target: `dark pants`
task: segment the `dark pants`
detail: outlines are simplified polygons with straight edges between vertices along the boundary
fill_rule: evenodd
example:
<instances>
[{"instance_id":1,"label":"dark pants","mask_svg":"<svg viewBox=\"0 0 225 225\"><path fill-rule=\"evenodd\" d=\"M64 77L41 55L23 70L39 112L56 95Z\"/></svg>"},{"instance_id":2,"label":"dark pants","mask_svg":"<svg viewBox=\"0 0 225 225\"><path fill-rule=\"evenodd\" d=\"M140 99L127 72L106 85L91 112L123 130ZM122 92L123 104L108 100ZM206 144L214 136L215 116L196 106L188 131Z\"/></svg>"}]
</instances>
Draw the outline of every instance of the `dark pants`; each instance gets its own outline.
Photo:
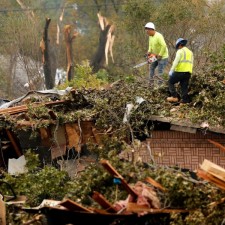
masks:
<instances>
[{"instance_id":1,"label":"dark pants","mask_svg":"<svg viewBox=\"0 0 225 225\"><path fill-rule=\"evenodd\" d=\"M175 84L179 82L181 87L181 101L185 103L191 102L190 101L190 99L188 95L188 88L189 82L191 75L189 72L174 72L170 77L168 82L170 94L174 97L178 97L179 96L176 90L175 85Z\"/></svg>"}]
</instances>

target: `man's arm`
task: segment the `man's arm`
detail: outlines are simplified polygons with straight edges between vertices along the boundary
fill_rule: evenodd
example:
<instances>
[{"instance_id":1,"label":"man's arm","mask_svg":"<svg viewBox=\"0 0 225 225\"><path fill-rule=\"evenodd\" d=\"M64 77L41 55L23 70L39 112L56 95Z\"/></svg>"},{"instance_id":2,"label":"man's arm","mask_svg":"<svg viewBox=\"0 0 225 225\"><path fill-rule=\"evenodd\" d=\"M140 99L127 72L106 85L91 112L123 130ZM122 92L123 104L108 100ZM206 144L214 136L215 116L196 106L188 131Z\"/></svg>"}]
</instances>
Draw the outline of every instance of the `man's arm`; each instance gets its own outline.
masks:
<instances>
[{"instance_id":1,"label":"man's arm","mask_svg":"<svg viewBox=\"0 0 225 225\"><path fill-rule=\"evenodd\" d=\"M163 35L159 36L159 43L161 47L159 54L161 56L163 56L166 51L167 46L163 36L161 36Z\"/></svg>"},{"instance_id":2,"label":"man's arm","mask_svg":"<svg viewBox=\"0 0 225 225\"><path fill-rule=\"evenodd\" d=\"M181 53L182 52L178 50L176 53L176 56L174 60L171 68L170 71L174 71L180 60L182 55Z\"/></svg>"},{"instance_id":3,"label":"man's arm","mask_svg":"<svg viewBox=\"0 0 225 225\"><path fill-rule=\"evenodd\" d=\"M150 39L150 36L149 38L149 44L148 53L151 53L152 51L152 47Z\"/></svg>"}]
</instances>

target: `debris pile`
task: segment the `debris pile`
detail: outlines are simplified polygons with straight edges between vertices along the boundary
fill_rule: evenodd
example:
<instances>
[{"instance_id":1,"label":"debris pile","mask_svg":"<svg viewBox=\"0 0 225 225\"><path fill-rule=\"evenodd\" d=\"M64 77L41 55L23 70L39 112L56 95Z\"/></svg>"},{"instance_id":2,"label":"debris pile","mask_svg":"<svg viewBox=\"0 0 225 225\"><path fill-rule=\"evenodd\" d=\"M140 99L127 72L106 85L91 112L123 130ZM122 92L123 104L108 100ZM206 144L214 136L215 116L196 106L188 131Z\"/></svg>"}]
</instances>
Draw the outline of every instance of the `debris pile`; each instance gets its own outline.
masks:
<instances>
[{"instance_id":1,"label":"debris pile","mask_svg":"<svg viewBox=\"0 0 225 225\"><path fill-rule=\"evenodd\" d=\"M223 222L223 217L215 216L223 212L225 195L224 190L224 184L225 170L214 164L208 161L204 161L200 170L204 172L207 176L197 173L200 178L193 178L189 175L181 171L170 168L166 168L164 172L158 170L153 172L154 169L150 167L144 170L150 172L141 177L136 176L136 182L129 184L125 179L111 164L108 160L101 160L100 162L107 172L112 183L108 186L102 187L95 186L85 198L91 198L92 200L90 205L80 202L79 197L73 199L66 197L62 200L54 200L46 199L37 207L26 207L26 198L21 201L11 200L6 203L8 210L14 205L14 213L9 218L14 218L20 214L27 213L30 215L28 222L33 221L31 224L72 224L85 225L90 223L94 220L103 225L111 225L116 223L123 224L130 224L134 225L139 224L166 224L164 225L177 224L194 224L195 217L203 224L216 224ZM117 188L116 193L120 196L118 192L121 190L126 192L124 200L122 198L112 201L112 188L113 184L119 185L119 189ZM111 194L111 198L107 197L107 189L110 189ZM87 183L80 183L81 188L87 187ZM132 172L132 167L130 167L131 171L123 172L124 174ZM171 175L168 171L173 171L173 178ZM94 174L101 177L100 173ZM82 181L82 176L77 180ZM123 170L126 163L124 161ZM104 179L107 179L104 174L103 172ZM136 168L141 165L135 165ZM92 176L92 180L96 179Z\"/></svg>"},{"instance_id":2,"label":"debris pile","mask_svg":"<svg viewBox=\"0 0 225 225\"><path fill-rule=\"evenodd\" d=\"M28 198L25 202L30 208L22 207L24 212L29 212L25 224L31 224L40 223L43 217L30 216L34 212L47 216L41 223L58 224L60 217L68 219L67 224L77 218L86 225L95 220L107 224L115 224L115 221L119 221L123 224L195 224L223 224L223 213L225 209L224 202L224 171L215 166L208 169L203 165L197 173L199 179L194 172L184 172L180 169L147 164L138 161L128 162L118 157L125 147L117 142L126 140L131 133L132 138L143 135L148 135L152 128L148 123L153 115L180 120L187 120L192 123L204 123L206 128L212 126L225 128L224 107L224 83L220 74L214 73L210 76L195 74L192 78L190 94L192 98L192 103L185 105L174 105L164 101L168 95L166 86L154 88L149 86L146 82L137 81L130 83L119 81L104 89L98 90L78 90L74 89L43 93L33 92L16 100L3 104L0 109L0 126L3 139L1 141L5 154L11 147L18 158L29 150L22 147L14 135L26 130L33 137L40 136L40 143L45 143L48 150L51 149L51 160L67 156L65 151L75 150L77 155L81 153L84 146L91 138L93 147L97 152L96 158L89 163L72 178L52 167L35 165L23 175L15 176L4 175L2 179L12 185L18 195L24 195ZM7 204L8 218L12 224L22 224L15 211L22 209ZM57 202L54 206L42 206L37 209L33 208L44 199L52 199ZM87 129L89 133L85 133L83 123L91 124ZM100 158L109 159L113 166L107 161L101 161L101 167L98 162ZM103 145L105 135L109 137L107 144ZM109 173L102 172L102 165ZM63 131L61 126L65 126L66 132ZM5 161L0 156L2 165ZM36 200L32 202L31 196ZM137 99L141 99L140 103Z\"/></svg>"}]
</instances>

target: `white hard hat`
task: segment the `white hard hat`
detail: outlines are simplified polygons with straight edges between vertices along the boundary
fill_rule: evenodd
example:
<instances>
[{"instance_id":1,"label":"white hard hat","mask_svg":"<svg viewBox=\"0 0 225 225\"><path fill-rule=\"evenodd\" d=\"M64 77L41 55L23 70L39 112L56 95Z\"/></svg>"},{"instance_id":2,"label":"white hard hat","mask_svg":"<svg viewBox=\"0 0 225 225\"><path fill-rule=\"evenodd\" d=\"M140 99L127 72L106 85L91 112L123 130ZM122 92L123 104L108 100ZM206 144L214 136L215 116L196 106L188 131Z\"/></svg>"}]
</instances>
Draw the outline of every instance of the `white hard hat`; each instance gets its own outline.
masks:
<instances>
[{"instance_id":1,"label":"white hard hat","mask_svg":"<svg viewBox=\"0 0 225 225\"><path fill-rule=\"evenodd\" d=\"M155 26L152 22L148 22L145 26L145 28L150 29L151 29L155 30Z\"/></svg>"}]
</instances>

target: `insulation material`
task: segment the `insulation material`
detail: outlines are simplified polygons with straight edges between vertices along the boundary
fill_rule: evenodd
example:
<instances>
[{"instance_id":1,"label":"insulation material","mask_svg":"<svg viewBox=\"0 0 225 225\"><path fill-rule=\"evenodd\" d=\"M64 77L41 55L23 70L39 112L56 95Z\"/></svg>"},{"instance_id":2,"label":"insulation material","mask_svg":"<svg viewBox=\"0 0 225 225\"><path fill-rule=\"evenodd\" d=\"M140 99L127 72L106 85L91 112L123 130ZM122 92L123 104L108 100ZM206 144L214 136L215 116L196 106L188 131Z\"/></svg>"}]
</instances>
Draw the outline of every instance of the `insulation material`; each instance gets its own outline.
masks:
<instances>
[{"instance_id":1,"label":"insulation material","mask_svg":"<svg viewBox=\"0 0 225 225\"><path fill-rule=\"evenodd\" d=\"M26 166L25 168L26 163L25 156L23 155L17 159L11 158L13 159L9 159L8 164L8 172L9 174L14 175L24 173L26 172Z\"/></svg>"}]
</instances>

